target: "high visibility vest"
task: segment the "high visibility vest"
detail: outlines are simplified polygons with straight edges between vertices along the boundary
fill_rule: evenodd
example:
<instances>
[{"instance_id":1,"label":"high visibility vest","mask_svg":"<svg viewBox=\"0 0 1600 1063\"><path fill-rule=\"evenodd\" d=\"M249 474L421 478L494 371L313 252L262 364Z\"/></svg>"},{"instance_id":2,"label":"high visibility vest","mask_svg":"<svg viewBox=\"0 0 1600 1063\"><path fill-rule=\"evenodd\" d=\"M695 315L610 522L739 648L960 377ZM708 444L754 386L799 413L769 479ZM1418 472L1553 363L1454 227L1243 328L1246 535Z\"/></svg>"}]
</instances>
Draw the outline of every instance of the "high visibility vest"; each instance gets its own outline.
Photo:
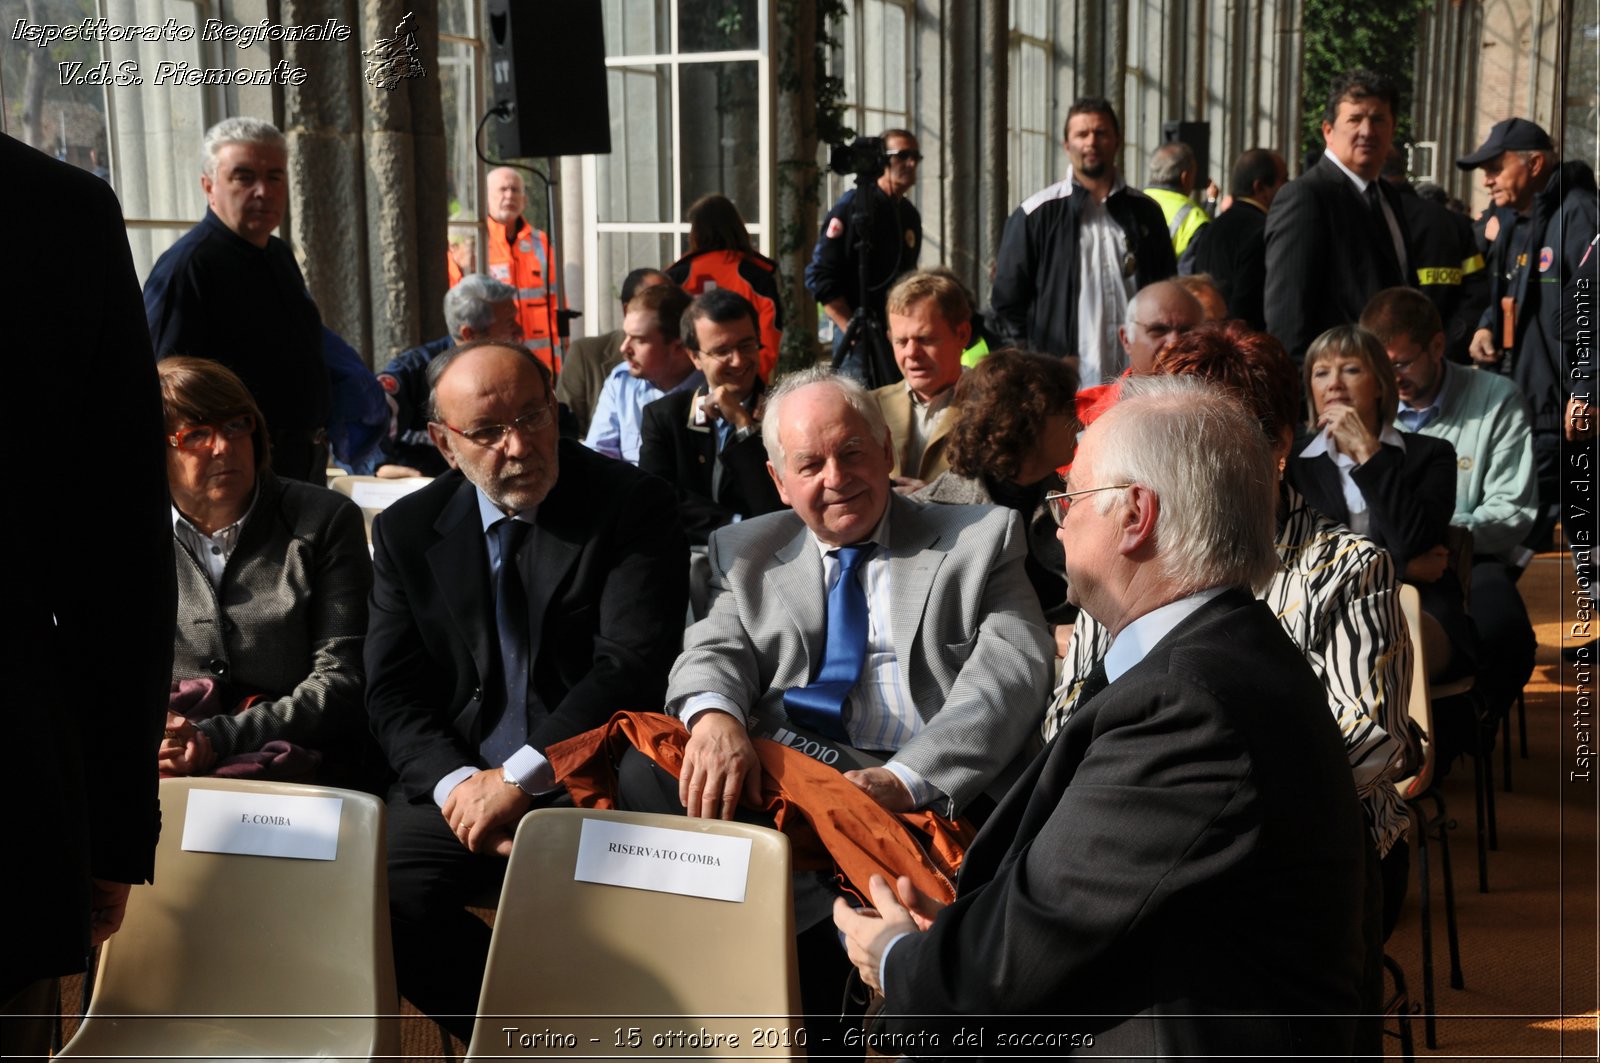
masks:
<instances>
[{"instance_id":1,"label":"high visibility vest","mask_svg":"<svg viewBox=\"0 0 1600 1063\"><path fill-rule=\"evenodd\" d=\"M731 250L709 250L686 256L665 270L668 277L693 297L713 288L722 288L735 292L750 301L757 310L762 347L758 370L763 381L769 380L779 355L783 322L779 304L775 262L758 254L747 255Z\"/></svg>"},{"instance_id":2,"label":"high visibility vest","mask_svg":"<svg viewBox=\"0 0 1600 1063\"><path fill-rule=\"evenodd\" d=\"M518 289L518 314L526 345L554 372L559 372L560 366L554 362L555 311L559 305L554 301L556 277L547 235L518 218L514 242L509 241L505 226L487 217L488 252L486 258L489 276Z\"/></svg>"},{"instance_id":3,"label":"high visibility vest","mask_svg":"<svg viewBox=\"0 0 1600 1063\"><path fill-rule=\"evenodd\" d=\"M1192 198L1176 191L1159 187L1144 188L1145 194L1156 201L1161 208L1168 225L1169 237L1172 241L1175 254L1181 256L1195 235L1210 219Z\"/></svg>"}]
</instances>

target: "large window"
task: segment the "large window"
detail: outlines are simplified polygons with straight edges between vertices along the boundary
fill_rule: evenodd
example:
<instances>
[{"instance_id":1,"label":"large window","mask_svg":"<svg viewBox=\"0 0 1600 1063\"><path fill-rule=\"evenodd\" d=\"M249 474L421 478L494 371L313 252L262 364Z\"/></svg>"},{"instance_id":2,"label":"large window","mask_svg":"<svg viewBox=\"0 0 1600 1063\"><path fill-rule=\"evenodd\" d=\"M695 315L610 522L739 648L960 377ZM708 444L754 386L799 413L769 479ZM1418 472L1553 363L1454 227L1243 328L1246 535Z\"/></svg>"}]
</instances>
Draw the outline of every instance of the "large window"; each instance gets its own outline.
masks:
<instances>
[{"instance_id":1,"label":"large window","mask_svg":"<svg viewBox=\"0 0 1600 1063\"><path fill-rule=\"evenodd\" d=\"M142 284L155 260L201 217L206 205L198 183L202 136L208 125L229 113L271 114L270 89L242 87L191 87L180 84L183 71L217 65L263 70L271 64L265 47L241 49L203 40L198 30L207 18L220 17L215 0L30 0L0 0L0 19L5 25L7 56L0 68L4 129L10 135L109 180L120 199L128 225L135 266ZM56 40L43 47L13 37L17 25L81 27L86 19L104 18L110 27L177 27L157 40Z\"/></svg>"},{"instance_id":2,"label":"large window","mask_svg":"<svg viewBox=\"0 0 1600 1063\"><path fill-rule=\"evenodd\" d=\"M877 136L887 128L913 129L911 113L911 40L912 12L908 0L850 0L846 15L832 33L839 43L830 56L830 72L841 80L843 88L844 123L853 128L858 136ZM823 209L829 209L853 180L827 170L829 144L819 145L821 170L826 176ZM915 188L910 197L916 202Z\"/></svg>"},{"instance_id":3,"label":"large window","mask_svg":"<svg viewBox=\"0 0 1600 1063\"><path fill-rule=\"evenodd\" d=\"M1053 68L1055 5L1047 0L1010 0L1009 20L1010 40L1008 99L1008 202L1015 204L1060 178L1054 171L1060 156L1057 131L1053 127L1052 115L1057 111L1054 95L1055 78Z\"/></svg>"},{"instance_id":4,"label":"large window","mask_svg":"<svg viewBox=\"0 0 1600 1063\"><path fill-rule=\"evenodd\" d=\"M670 265L686 250L686 210L697 198L710 193L724 194L738 207L756 244L770 253L770 108L767 0L603 0L612 153L584 158L585 194L590 222L585 231L585 332L594 335L618 326L618 282L633 267Z\"/></svg>"},{"instance_id":5,"label":"large window","mask_svg":"<svg viewBox=\"0 0 1600 1063\"><path fill-rule=\"evenodd\" d=\"M472 0L439 0L439 75L446 155L445 168L450 252L464 272L482 271L484 260L476 246L480 221L480 164L474 147L474 135L482 110L484 45L478 26L480 4ZM534 224L543 229L542 215L530 212L528 216L541 219Z\"/></svg>"}]
</instances>

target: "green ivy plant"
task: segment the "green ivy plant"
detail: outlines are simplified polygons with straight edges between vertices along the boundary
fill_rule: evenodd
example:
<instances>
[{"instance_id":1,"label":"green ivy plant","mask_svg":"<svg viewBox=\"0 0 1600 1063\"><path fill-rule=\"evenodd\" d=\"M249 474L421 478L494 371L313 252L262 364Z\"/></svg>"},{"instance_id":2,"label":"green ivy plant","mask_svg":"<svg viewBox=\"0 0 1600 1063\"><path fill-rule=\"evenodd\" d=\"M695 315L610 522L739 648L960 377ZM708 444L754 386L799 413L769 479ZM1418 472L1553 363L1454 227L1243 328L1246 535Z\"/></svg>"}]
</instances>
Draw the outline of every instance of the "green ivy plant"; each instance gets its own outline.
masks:
<instances>
[{"instance_id":1,"label":"green ivy plant","mask_svg":"<svg viewBox=\"0 0 1600 1063\"><path fill-rule=\"evenodd\" d=\"M1323 147L1321 124L1330 82L1349 69L1361 67L1390 77L1398 88L1400 103L1397 118L1397 138L1410 136L1418 21L1427 0L1304 0L1303 17L1302 127L1301 154Z\"/></svg>"},{"instance_id":2,"label":"green ivy plant","mask_svg":"<svg viewBox=\"0 0 1600 1063\"><path fill-rule=\"evenodd\" d=\"M848 12L848 0L779 0L775 40L789 43L778 51L777 85L781 107L798 116L800 150L778 160L779 206L776 248L787 321L778 370L779 374L814 364L819 353L814 323L815 305L792 266L801 264L814 236L820 209L821 174L817 164L817 145L852 138L855 132L844 123L843 80L827 74L829 52L839 44L834 34ZM799 32L803 14L811 15L811 31Z\"/></svg>"}]
</instances>

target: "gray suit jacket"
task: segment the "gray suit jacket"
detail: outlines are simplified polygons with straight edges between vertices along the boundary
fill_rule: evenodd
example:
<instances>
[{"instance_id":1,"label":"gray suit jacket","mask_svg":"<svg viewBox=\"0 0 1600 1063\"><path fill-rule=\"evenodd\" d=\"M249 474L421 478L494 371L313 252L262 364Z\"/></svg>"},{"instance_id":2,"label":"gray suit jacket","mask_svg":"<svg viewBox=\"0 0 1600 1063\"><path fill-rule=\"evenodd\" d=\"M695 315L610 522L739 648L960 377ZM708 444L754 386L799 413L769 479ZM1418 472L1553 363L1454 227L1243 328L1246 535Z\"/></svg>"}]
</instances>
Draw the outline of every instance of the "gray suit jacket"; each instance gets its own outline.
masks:
<instances>
[{"instance_id":1,"label":"gray suit jacket","mask_svg":"<svg viewBox=\"0 0 1600 1063\"><path fill-rule=\"evenodd\" d=\"M1052 645L1024 568L1026 537L1017 515L995 507L925 505L892 495L888 530L893 640L901 673L926 727L893 757L951 798L943 812L957 811L992 784L1008 782L1048 696ZM822 560L799 516L788 510L721 528L710 537L711 599L710 615L690 628L668 683L667 704L675 712L690 695L710 691L726 696L749 716L782 717L782 692L809 682L820 667L825 649L826 605Z\"/></svg>"},{"instance_id":2,"label":"gray suit jacket","mask_svg":"<svg viewBox=\"0 0 1600 1063\"><path fill-rule=\"evenodd\" d=\"M209 677L219 682L224 703L231 706L250 694L265 698L238 715L220 715L200 723L221 756L255 751L271 740L289 740L338 756L353 755L364 736L362 652L372 572L360 510L351 500L335 491L261 474L258 494L218 590L213 588L200 560L174 537L179 592L173 678Z\"/></svg>"}]
</instances>

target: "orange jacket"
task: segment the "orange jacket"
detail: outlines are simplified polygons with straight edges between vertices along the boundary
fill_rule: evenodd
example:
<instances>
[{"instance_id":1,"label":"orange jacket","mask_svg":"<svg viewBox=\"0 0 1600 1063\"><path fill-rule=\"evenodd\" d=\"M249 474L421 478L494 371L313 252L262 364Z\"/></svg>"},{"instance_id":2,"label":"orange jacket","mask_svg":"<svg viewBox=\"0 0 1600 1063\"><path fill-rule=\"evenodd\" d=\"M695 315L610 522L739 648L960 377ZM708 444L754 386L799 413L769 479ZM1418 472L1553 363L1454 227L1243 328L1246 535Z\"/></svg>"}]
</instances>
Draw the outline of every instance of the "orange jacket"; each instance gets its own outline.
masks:
<instances>
[{"instance_id":1,"label":"orange jacket","mask_svg":"<svg viewBox=\"0 0 1600 1063\"><path fill-rule=\"evenodd\" d=\"M554 353L555 311L559 305L554 300L556 275L547 234L530 226L518 217L513 241L507 234L506 227L492 218L486 218L488 244L486 261L489 275L518 289L519 317L526 345L554 372L560 372Z\"/></svg>"},{"instance_id":2,"label":"orange jacket","mask_svg":"<svg viewBox=\"0 0 1600 1063\"><path fill-rule=\"evenodd\" d=\"M870 905L869 878L875 872L893 882L898 875L908 875L926 895L947 903L954 899L954 885L966 849L977 832L965 821L950 821L928 810L891 814L838 771L775 741L758 738L752 742L762 767L762 811L773 817L775 827L790 838L795 866L799 871L836 866L846 886ZM630 745L675 777L680 771L688 735L681 723L666 714L619 712L604 726L552 745L545 751L557 779L564 783L578 808L614 808L616 784L615 765Z\"/></svg>"},{"instance_id":3,"label":"orange jacket","mask_svg":"<svg viewBox=\"0 0 1600 1063\"><path fill-rule=\"evenodd\" d=\"M733 291L749 300L757 309L762 347L758 369L763 381L768 381L778 358L783 322L778 296L776 263L758 254L745 254L730 250L708 250L687 255L665 270L667 276L693 297L711 288L721 288Z\"/></svg>"}]
</instances>

